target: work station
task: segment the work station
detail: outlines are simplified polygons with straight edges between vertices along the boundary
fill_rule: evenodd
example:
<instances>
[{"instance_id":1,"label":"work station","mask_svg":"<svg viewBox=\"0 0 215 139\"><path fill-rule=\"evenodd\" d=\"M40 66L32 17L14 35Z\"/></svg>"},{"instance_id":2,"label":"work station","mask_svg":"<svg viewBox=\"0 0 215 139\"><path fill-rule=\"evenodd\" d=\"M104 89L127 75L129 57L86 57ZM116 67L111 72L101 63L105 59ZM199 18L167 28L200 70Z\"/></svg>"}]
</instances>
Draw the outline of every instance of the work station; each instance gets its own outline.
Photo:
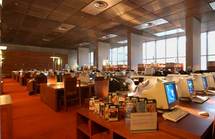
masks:
<instances>
[{"instance_id":1,"label":"work station","mask_svg":"<svg viewBox=\"0 0 215 139\"><path fill-rule=\"evenodd\" d=\"M215 133L215 26L215 0L210 0L0 0L0 21L1 25L0 38L0 139L141 139L145 138L156 139L215 139Z\"/></svg>"}]
</instances>

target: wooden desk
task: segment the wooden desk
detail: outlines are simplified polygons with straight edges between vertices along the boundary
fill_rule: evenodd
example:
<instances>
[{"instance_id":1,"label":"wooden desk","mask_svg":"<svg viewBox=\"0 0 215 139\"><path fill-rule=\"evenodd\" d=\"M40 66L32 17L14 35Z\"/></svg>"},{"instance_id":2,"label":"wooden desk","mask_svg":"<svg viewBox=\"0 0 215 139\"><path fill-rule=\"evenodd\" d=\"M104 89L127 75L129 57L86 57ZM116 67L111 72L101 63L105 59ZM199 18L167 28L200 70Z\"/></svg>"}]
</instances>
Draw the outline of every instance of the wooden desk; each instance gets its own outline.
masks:
<instances>
[{"instance_id":1,"label":"wooden desk","mask_svg":"<svg viewBox=\"0 0 215 139\"><path fill-rule=\"evenodd\" d=\"M211 96L210 99L202 104L198 104L193 102L179 102L177 106L178 107L184 110L189 112L190 114L186 117L179 121L180 122L175 123L168 121L163 120L163 119L160 115L159 122L159 129L168 133L172 135L176 135L182 138L208 138L206 139L212 138L211 136L213 128L213 124L215 115L215 106L214 108L215 100L215 96ZM198 114L201 111L205 111L209 112L209 117L205 117L201 116Z\"/></svg>"},{"instance_id":2,"label":"wooden desk","mask_svg":"<svg viewBox=\"0 0 215 139\"><path fill-rule=\"evenodd\" d=\"M88 111L88 109L84 108L78 111L78 119L79 121L77 121L80 126L81 127L77 126L78 134L80 137L80 139L83 135L85 138L91 137L90 138L94 136L95 133L93 133L91 128L96 128L98 128L92 125L92 121L94 124L94 122L102 127L104 127L110 131L109 138L112 138L114 133L115 134L121 138L145 138L143 137L150 138L177 138L208 139L212 139L213 127L214 118L215 114L215 106L214 108L215 100L215 96L213 97L212 97L206 102L202 104L199 104L191 102L190 103L180 102L177 107L179 107L191 113L176 123L166 120L163 119L161 114L158 114L158 129L160 129L156 132L150 132L154 134L153 135L149 133L134 134L130 133L129 129L126 126L126 125L125 121L115 122L110 122L106 121L93 113ZM203 117L198 114L199 111L207 111L211 114L210 115L209 117ZM83 119L88 119L88 120L90 124L89 129L85 128L87 127L86 125L82 128ZM81 118L82 122L80 122L80 116L84 116ZM107 133L103 135L103 136L107 136Z\"/></svg>"},{"instance_id":3,"label":"wooden desk","mask_svg":"<svg viewBox=\"0 0 215 139\"><path fill-rule=\"evenodd\" d=\"M60 111L61 107L61 101L60 101L62 97L64 94L64 84L61 82L53 84L41 84L40 87L40 93L41 101L48 105L50 107L54 110L56 111ZM89 90L88 95L92 95L92 92L91 91L94 86L93 82L91 85L91 83L89 84L81 84L80 88L82 89L85 88L89 88ZM82 104L82 97L84 92L80 91L81 93L81 97L80 104Z\"/></svg>"},{"instance_id":4,"label":"wooden desk","mask_svg":"<svg viewBox=\"0 0 215 139\"><path fill-rule=\"evenodd\" d=\"M142 139L144 138L149 139L147 138L154 139L175 139L178 137L175 137L159 130L158 131L154 131L141 133L131 133L129 129L128 124L123 120L115 122L110 122L103 119L96 115L92 112L88 111L88 109L86 108L81 108L77 113L77 124L76 122L77 128L77 138L80 139L86 139L90 138L95 139L110 139L114 138L119 139Z\"/></svg>"},{"instance_id":5,"label":"wooden desk","mask_svg":"<svg viewBox=\"0 0 215 139\"><path fill-rule=\"evenodd\" d=\"M0 95L0 139L11 139L13 138L13 134L12 129L13 129L12 124L12 100L10 95Z\"/></svg>"}]
</instances>

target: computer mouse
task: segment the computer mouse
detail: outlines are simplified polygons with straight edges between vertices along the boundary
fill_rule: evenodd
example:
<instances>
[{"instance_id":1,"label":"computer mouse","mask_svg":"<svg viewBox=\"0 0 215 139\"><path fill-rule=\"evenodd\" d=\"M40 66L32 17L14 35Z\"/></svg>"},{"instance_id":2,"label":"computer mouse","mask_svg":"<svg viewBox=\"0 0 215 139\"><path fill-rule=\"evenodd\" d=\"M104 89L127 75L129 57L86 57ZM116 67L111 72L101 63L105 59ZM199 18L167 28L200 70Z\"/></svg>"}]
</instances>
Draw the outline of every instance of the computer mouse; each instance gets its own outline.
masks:
<instances>
[{"instance_id":1,"label":"computer mouse","mask_svg":"<svg viewBox=\"0 0 215 139\"><path fill-rule=\"evenodd\" d=\"M201 111L200 113L199 111L199 115L208 117L209 115L209 113L205 111Z\"/></svg>"}]
</instances>

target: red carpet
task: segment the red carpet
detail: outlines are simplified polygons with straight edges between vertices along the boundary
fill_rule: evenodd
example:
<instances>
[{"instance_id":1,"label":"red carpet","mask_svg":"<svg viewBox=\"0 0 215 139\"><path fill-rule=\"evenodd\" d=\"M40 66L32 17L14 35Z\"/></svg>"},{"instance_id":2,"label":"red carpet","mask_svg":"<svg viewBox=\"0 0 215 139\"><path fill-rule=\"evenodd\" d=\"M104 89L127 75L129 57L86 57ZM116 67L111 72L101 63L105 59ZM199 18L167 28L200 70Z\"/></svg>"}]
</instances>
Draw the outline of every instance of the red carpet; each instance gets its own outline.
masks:
<instances>
[{"instance_id":1,"label":"red carpet","mask_svg":"<svg viewBox=\"0 0 215 139\"><path fill-rule=\"evenodd\" d=\"M9 94L12 96L13 104L13 138L16 139L75 139L76 137L76 130L75 126L76 122L76 111L78 108L78 106L74 106L67 112L62 111L60 112L56 112L51 109L46 105L40 101L40 96L29 96L26 87L20 85L15 81L11 79L5 79L4 82L4 93Z\"/></svg>"}]
</instances>

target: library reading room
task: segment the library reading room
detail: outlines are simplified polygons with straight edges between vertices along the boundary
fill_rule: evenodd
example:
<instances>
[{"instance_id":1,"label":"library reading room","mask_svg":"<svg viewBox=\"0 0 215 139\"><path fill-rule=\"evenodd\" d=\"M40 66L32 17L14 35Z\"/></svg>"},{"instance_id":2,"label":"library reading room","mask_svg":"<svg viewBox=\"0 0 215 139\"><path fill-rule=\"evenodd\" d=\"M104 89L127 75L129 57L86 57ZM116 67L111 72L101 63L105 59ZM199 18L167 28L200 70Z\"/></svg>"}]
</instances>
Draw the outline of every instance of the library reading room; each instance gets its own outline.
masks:
<instances>
[{"instance_id":1,"label":"library reading room","mask_svg":"<svg viewBox=\"0 0 215 139\"><path fill-rule=\"evenodd\" d=\"M0 139L215 139L215 0L0 0Z\"/></svg>"}]
</instances>

